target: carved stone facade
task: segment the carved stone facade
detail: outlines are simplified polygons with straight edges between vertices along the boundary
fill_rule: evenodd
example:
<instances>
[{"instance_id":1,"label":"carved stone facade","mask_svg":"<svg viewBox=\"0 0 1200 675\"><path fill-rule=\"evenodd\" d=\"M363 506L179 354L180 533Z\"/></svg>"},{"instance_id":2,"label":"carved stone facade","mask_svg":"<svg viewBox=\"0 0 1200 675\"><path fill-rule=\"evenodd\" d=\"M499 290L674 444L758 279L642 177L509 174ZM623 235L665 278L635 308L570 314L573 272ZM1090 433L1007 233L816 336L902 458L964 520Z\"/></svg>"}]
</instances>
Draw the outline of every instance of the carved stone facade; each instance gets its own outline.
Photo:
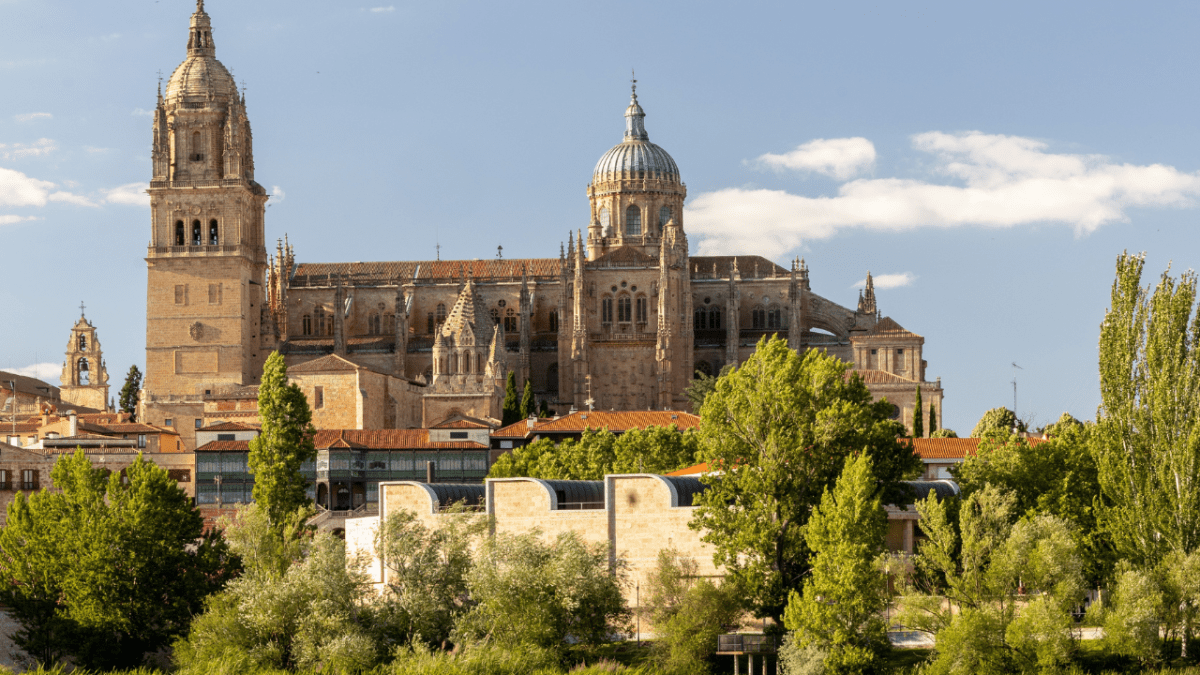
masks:
<instances>
[{"instance_id":1,"label":"carved stone facade","mask_svg":"<svg viewBox=\"0 0 1200 675\"><path fill-rule=\"evenodd\" d=\"M73 405L100 411L109 411L109 378L99 342L96 335L96 329L81 312L81 317L73 327L67 347L61 378L60 396L63 405Z\"/></svg>"},{"instance_id":2,"label":"carved stone facade","mask_svg":"<svg viewBox=\"0 0 1200 675\"><path fill-rule=\"evenodd\" d=\"M759 256L690 256L684 218L686 186L672 157L649 139L635 87L625 114L625 138L600 158L588 189L588 228L570 233L557 258L330 263L297 262L293 248L282 239L268 260L263 221L266 192L254 181L251 137L244 96L214 55L210 20L201 5L192 17L187 59L173 74L155 112L147 328L146 421L202 418L205 392L256 384L266 355L277 348L292 366L333 354L373 371L403 380L422 391L421 417L426 426L453 414L497 417L508 371L555 409L687 409L684 390L697 371L712 373L748 358L760 337L778 333L796 350L821 349L850 361L883 337L872 333L880 319L871 286L853 310L812 293L807 265L798 259L787 269ZM859 362L858 369L887 371L887 377L941 407L941 387L926 381L918 347L916 360Z\"/></svg>"}]
</instances>

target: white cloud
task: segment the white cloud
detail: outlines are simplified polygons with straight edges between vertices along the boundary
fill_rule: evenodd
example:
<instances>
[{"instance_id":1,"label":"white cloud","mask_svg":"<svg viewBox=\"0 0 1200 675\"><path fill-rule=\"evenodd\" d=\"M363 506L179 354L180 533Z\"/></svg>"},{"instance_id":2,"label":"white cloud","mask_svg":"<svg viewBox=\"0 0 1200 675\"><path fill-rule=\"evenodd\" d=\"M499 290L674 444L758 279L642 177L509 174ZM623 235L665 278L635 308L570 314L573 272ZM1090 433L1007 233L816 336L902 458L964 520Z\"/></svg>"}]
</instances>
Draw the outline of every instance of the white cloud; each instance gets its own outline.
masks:
<instances>
[{"instance_id":1,"label":"white cloud","mask_svg":"<svg viewBox=\"0 0 1200 675\"><path fill-rule=\"evenodd\" d=\"M43 138L28 144L17 143L9 145L4 144L0 144L0 157L7 159L18 159L30 156L39 156L47 154L57 149L57 146L52 139Z\"/></svg>"},{"instance_id":2,"label":"white cloud","mask_svg":"<svg viewBox=\"0 0 1200 675\"><path fill-rule=\"evenodd\" d=\"M820 173L841 180L846 180L872 167L877 159L874 145L866 138L856 137L835 139L817 139L801 145L794 150L783 154L764 154L754 160L761 165L777 170L793 170Z\"/></svg>"},{"instance_id":3,"label":"white cloud","mask_svg":"<svg viewBox=\"0 0 1200 675\"><path fill-rule=\"evenodd\" d=\"M876 289L888 289L909 286L915 281L917 277L908 271L903 273L893 274L873 275L873 284ZM866 284L865 278L852 285L852 288L863 288Z\"/></svg>"},{"instance_id":4,"label":"white cloud","mask_svg":"<svg viewBox=\"0 0 1200 675\"><path fill-rule=\"evenodd\" d=\"M108 148L89 146L84 146L84 150L90 154L102 154L107 153L112 150Z\"/></svg>"},{"instance_id":5,"label":"white cloud","mask_svg":"<svg viewBox=\"0 0 1200 675\"><path fill-rule=\"evenodd\" d=\"M27 122L39 119L50 119L54 116L50 113L39 112L35 113L27 113L14 115L14 119L18 122Z\"/></svg>"},{"instance_id":6,"label":"white cloud","mask_svg":"<svg viewBox=\"0 0 1200 675\"><path fill-rule=\"evenodd\" d=\"M54 202L59 202L73 204L79 206L95 207L99 205L85 196L63 191L56 191L48 195L48 200Z\"/></svg>"},{"instance_id":7,"label":"white cloud","mask_svg":"<svg viewBox=\"0 0 1200 675\"><path fill-rule=\"evenodd\" d=\"M57 382L64 366L59 363L47 362L43 362L16 368L8 367L0 368L0 370L22 376L37 378L46 381L52 379ZM4 401L0 401L1 406Z\"/></svg>"},{"instance_id":8,"label":"white cloud","mask_svg":"<svg viewBox=\"0 0 1200 675\"><path fill-rule=\"evenodd\" d=\"M136 182L127 184L105 191L105 201L109 203L122 204L148 207L150 202L149 196L145 191L149 188L149 184L144 182Z\"/></svg>"},{"instance_id":9,"label":"white cloud","mask_svg":"<svg viewBox=\"0 0 1200 675\"><path fill-rule=\"evenodd\" d=\"M17 223L36 219L35 217L27 216L5 215L0 215L0 226L15 224Z\"/></svg>"},{"instance_id":10,"label":"white cloud","mask_svg":"<svg viewBox=\"0 0 1200 675\"><path fill-rule=\"evenodd\" d=\"M49 191L55 187L54 183L30 177L20 172L0 167L0 206L44 206L47 202Z\"/></svg>"},{"instance_id":11,"label":"white cloud","mask_svg":"<svg viewBox=\"0 0 1200 675\"><path fill-rule=\"evenodd\" d=\"M152 116L155 114L153 110L148 110L140 108L135 108L131 113L132 116Z\"/></svg>"},{"instance_id":12,"label":"white cloud","mask_svg":"<svg viewBox=\"0 0 1200 675\"><path fill-rule=\"evenodd\" d=\"M709 255L732 252L774 255L796 248L803 240L830 238L843 228L862 227L873 230L904 231L927 227L1011 227L1042 222L1067 224L1082 236L1109 222L1128 220L1127 210L1132 207L1191 207L1200 191L1200 174L1184 173L1170 166L1117 164L1102 156L1051 153L1044 142L1026 138L974 132L951 134L933 131L912 137L913 148L936 159L932 174L949 179L943 182L894 178L860 179L842 183L835 196L808 197L779 190L730 188L698 195L687 207L688 229L702 237L698 254Z\"/></svg>"},{"instance_id":13,"label":"white cloud","mask_svg":"<svg viewBox=\"0 0 1200 675\"><path fill-rule=\"evenodd\" d=\"M271 195L273 199L277 202L281 202L285 200L286 194L283 189L279 186L273 186Z\"/></svg>"},{"instance_id":14,"label":"white cloud","mask_svg":"<svg viewBox=\"0 0 1200 675\"><path fill-rule=\"evenodd\" d=\"M388 6L384 7L374 7L369 9L370 12L375 13L381 13L394 12L396 7L392 6Z\"/></svg>"}]
</instances>

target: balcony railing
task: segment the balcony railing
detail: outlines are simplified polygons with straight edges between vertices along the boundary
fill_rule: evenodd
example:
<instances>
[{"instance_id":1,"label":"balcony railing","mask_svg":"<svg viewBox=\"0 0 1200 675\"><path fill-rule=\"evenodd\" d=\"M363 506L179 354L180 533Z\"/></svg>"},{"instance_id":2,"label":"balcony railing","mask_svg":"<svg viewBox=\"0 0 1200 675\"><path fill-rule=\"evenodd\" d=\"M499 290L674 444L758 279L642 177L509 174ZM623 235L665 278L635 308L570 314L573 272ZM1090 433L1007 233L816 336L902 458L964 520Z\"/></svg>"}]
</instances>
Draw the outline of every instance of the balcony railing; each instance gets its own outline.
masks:
<instances>
[{"instance_id":1,"label":"balcony railing","mask_svg":"<svg viewBox=\"0 0 1200 675\"><path fill-rule=\"evenodd\" d=\"M760 634L727 634L717 636L717 654L773 654L777 652L779 645L779 637Z\"/></svg>"},{"instance_id":2,"label":"balcony railing","mask_svg":"<svg viewBox=\"0 0 1200 675\"><path fill-rule=\"evenodd\" d=\"M599 510L604 509L605 504L602 502L560 502L558 505L558 510Z\"/></svg>"}]
</instances>

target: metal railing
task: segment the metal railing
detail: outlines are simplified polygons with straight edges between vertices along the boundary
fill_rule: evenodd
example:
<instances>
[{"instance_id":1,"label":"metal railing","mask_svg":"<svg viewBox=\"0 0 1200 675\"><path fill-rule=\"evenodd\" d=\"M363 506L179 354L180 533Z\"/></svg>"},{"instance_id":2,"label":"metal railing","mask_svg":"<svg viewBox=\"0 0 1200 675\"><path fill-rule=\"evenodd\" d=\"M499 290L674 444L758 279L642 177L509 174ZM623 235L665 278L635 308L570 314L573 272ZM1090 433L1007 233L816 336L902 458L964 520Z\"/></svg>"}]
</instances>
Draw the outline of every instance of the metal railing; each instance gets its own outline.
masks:
<instances>
[{"instance_id":1,"label":"metal railing","mask_svg":"<svg viewBox=\"0 0 1200 675\"><path fill-rule=\"evenodd\" d=\"M772 654L777 652L780 642L779 637L760 634L724 634L717 637L717 654L737 653L746 654Z\"/></svg>"},{"instance_id":2,"label":"metal railing","mask_svg":"<svg viewBox=\"0 0 1200 675\"><path fill-rule=\"evenodd\" d=\"M558 505L558 510L603 510L605 505L602 500L601 502L560 502Z\"/></svg>"}]
</instances>

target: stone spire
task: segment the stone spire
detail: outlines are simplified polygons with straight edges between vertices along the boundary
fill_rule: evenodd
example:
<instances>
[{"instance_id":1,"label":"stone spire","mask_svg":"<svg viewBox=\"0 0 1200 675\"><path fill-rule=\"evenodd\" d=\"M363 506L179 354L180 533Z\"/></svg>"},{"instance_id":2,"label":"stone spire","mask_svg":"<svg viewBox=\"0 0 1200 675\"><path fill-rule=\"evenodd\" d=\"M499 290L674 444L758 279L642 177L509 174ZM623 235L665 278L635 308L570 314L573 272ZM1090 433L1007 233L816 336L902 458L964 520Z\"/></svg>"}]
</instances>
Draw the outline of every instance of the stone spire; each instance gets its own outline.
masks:
<instances>
[{"instance_id":1,"label":"stone spire","mask_svg":"<svg viewBox=\"0 0 1200 675\"><path fill-rule=\"evenodd\" d=\"M645 129L644 123L645 113L638 102L636 92L636 79L632 79L632 84L631 101L625 113L626 123L625 140L648 140L648 135Z\"/></svg>"},{"instance_id":2,"label":"stone spire","mask_svg":"<svg viewBox=\"0 0 1200 675\"><path fill-rule=\"evenodd\" d=\"M215 45L212 40L211 21L203 6L203 0L198 0L196 12L191 16L188 46L188 56L215 56Z\"/></svg>"},{"instance_id":3,"label":"stone spire","mask_svg":"<svg viewBox=\"0 0 1200 675\"><path fill-rule=\"evenodd\" d=\"M791 264L789 283L789 309L788 346L798 352L802 350L802 338L803 324L802 317L803 305L802 300L804 291L799 279L800 263L798 256Z\"/></svg>"},{"instance_id":4,"label":"stone spire","mask_svg":"<svg viewBox=\"0 0 1200 675\"><path fill-rule=\"evenodd\" d=\"M518 375L522 381L521 385L530 378L531 369L532 305L533 297L529 287L528 275L526 265L522 265L521 285L519 295L519 370Z\"/></svg>"},{"instance_id":5,"label":"stone spire","mask_svg":"<svg viewBox=\"0 0 1200 675\"><path fill-rule=\"evenodd\" d=\"M858 312L864 314L874 314L878 311L872 275L868 270L866 278L865 288L860 297L858 307Z\"/></svg>"}]
</instances>

